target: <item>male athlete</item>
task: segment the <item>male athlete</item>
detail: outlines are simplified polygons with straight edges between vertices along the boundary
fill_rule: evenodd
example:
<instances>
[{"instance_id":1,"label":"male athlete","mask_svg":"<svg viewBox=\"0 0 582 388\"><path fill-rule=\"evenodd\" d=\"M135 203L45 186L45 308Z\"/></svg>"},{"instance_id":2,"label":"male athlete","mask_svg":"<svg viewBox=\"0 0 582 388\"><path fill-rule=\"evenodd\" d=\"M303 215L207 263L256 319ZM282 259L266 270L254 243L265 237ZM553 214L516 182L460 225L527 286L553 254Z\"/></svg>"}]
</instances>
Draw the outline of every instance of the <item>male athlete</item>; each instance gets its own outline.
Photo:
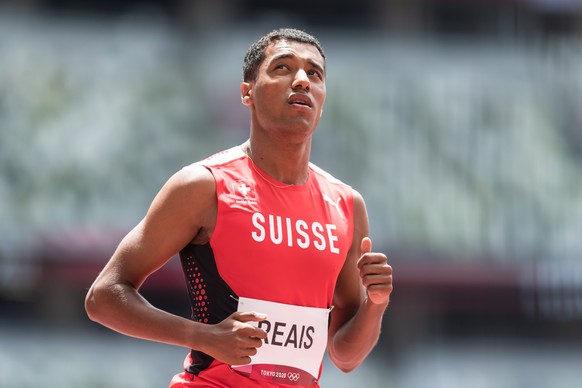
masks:
<instances>
[{"instance_id":1,"label":"male athlete","mask_svg":"<svg viewBox=\"0 0 582 388\"><path fill-rule=\"evenodd\" d=\"M89 291L86 301L86 309L91 319L127 335L191 348L186 358L184 372L173 377L170 387L250 387L317 386L325 350L338 369L348 373L358 367L377 343L383 314L388 305L392 287L392 270L385 255L372 251L366 207L360 194L309 162L312 137L319 122L326 94L326 59L319 42L305 32L293 29L280 29L270 33L251 45L244 59L241 99L251 112L250 137L245 143L183 168L170 178L155 198L145 217L123 240ZM179 251L192 306L192 318L188 319L157 309L137 292L148 276L161 267Z\"/></svg>"}]
</instances>

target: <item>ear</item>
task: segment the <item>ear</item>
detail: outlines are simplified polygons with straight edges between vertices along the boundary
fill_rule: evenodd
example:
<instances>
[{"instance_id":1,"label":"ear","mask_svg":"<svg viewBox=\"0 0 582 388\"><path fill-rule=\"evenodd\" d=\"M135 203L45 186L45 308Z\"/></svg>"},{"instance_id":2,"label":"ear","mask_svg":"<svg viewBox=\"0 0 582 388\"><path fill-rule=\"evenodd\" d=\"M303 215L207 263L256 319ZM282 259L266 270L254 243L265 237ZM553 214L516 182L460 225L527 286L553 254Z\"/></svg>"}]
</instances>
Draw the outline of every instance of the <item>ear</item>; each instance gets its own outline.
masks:
<instances>
[{"instance_id":1,"label":"ear","mask_svg":"<svg viewBox=\"0 0 582 388\"><path fill-rule=\"evenodd\" d=\"M252 84L247 82L242 82L240 87L241 91L241 100L242 104L247 106L251 105L252 100L253 96L252 93L253 89L252 88Z\"/></svg>"}]
</instances>

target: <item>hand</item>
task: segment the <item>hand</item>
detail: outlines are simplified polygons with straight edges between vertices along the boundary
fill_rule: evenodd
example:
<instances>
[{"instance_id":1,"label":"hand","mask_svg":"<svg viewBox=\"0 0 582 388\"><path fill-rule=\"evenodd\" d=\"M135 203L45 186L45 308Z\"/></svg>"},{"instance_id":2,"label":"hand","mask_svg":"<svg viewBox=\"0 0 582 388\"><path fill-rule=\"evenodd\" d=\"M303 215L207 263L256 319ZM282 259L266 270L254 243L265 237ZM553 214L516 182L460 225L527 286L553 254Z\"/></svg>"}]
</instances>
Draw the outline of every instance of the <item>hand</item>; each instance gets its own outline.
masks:
<instances>
[{"instance_id":1,"label":"hand","mask_svg":"<svg viewBox=\"0 0 582 388\"><path fill-rule=\"evenodd\" d=\"M366 237L362 239L361 246L362 255L358 261L357 266L359 270L362 283L366 290L367 297L369 301L375 304L388 304L393 287L392 282L392 267L388 264L386 255L372 252L372 243L370 238Z\"/></svg>"},{"instance_id":2,"label":"hand","mask_svg":"<svg viewBox=\"0 0 582 388\"><path fill-rule=\"evenodd\" d=\"M257 353L257 348L261 347L263 343L263 339L267 338L267 332L250 324L249 322L258 322L267 319L266 315L253 312L235 312L219 323L209 326L209 350L202 350L216 359L221 361L230 365L243 365L251 362L251 357Z\"/></svg>"}]
</instances>

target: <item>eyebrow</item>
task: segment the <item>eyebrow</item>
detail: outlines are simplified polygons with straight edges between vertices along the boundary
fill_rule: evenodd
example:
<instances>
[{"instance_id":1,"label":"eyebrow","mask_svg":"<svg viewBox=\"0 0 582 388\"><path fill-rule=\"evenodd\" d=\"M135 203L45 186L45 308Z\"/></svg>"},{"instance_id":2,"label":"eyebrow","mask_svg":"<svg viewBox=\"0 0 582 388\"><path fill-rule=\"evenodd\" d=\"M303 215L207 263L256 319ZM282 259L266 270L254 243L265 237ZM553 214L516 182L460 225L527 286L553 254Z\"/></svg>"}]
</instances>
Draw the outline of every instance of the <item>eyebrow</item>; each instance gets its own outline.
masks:
<instances>
[{"instance_id":1,"label":"eyebrow","mask_svg":"<svg viewBox=\"0 0 582 388\"><path fill-rule=\"evenodd\" d=\"M276 56L271 59L270 63L273 63L279 60L291 58L296 58L296 55L289 53L284 53ZM315 68L323 74L325 74L325 71L323 67L317 62L311 59L308 59L309 64Z\"/></svg>"}]
</instances>

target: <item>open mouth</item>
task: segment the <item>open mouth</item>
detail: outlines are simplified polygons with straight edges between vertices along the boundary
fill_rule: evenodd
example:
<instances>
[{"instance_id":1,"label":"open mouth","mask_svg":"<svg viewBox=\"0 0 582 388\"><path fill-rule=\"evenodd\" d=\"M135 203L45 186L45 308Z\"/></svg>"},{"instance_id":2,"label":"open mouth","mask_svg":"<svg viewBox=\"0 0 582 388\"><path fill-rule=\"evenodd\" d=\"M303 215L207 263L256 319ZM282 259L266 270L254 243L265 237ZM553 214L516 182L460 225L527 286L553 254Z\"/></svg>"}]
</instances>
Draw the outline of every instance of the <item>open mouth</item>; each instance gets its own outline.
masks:
<instances>
[{"instance_id":1,"label":"open mouth","mask_svg":"<svg viewBox=\"0 0 582 388\"><path fill-rule=\"evenodd\" d=\"M310 98L306 96L300 95L292 95L289 99L289 101L288 101L290 105L296 105L301 106L312 107L312 104Z\"/></svg>"}]
</instances>

